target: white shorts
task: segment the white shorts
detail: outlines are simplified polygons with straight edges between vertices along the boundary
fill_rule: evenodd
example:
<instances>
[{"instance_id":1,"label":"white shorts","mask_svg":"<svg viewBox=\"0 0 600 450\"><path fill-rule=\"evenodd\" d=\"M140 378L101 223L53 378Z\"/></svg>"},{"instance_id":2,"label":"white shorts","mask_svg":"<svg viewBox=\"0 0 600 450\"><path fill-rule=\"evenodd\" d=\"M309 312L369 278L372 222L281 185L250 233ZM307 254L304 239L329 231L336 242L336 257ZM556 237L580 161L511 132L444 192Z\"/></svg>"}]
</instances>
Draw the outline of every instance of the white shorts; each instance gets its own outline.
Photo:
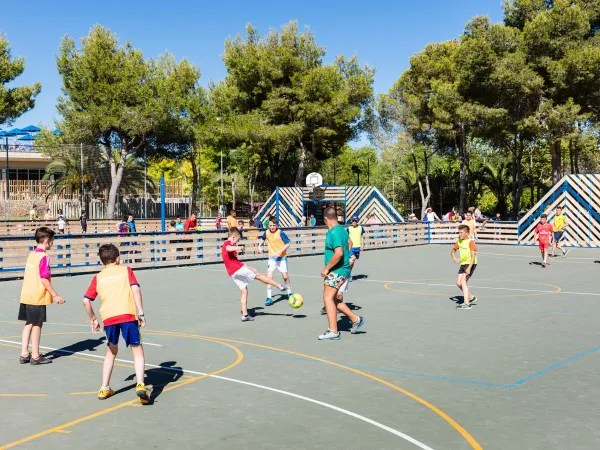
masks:
<instances>
[{"instance_id":1,"label":"white shorts","mask_svg":"<svg viewBox=\"0 0 600 450\"><path fill-rule=\"evenodd\" d=\"M236 271L231 277L232 279L239 288L241 290L245 289L248 285L250 280L256 278L257 272L252 268L248 266L244 265L244 266Z\"/></svg>"},{"instance_id":2,"label":"white shorts","mask_svg":"<svg viewBox=\"0 0 600 450\"><path fill-rule=\"evenodd\" d=\"M343 294L348 292L349 285L350 281L350 279L349 277L339 289L338 292Z\"/></svg>"},{"instance_id":3,"label":"white shorts","mask_svg":"<svg viewBox=\"0 0 600 450\"><path fill-rule=\"evenodd\" d=\"M287 257L283 257L280 259L269 257L268 261L268 265L267 267L268 271L274 271L276 268L279 272L283 273L287 273L288 272L287 261Z\"/></svg>"}]
</instances>

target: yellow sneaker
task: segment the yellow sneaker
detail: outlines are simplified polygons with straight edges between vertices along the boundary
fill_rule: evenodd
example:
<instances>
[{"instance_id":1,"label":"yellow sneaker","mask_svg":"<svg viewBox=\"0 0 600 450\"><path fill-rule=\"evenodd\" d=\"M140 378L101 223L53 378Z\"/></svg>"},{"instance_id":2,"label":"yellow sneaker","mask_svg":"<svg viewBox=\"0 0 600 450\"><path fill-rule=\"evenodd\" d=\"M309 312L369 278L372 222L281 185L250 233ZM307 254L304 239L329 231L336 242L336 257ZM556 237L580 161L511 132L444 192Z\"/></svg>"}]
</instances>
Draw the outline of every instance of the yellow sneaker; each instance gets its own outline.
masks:
<instances>
[{"instance_id":1,"label":"yellow sneaker","mask_svg":"<svg viewBox=\"0 0 600 450\"><path fill-rule=\"evenodd\" d=\"M103 389L101 388L98 392L98 399L103 400L104 400L114 395L115 393L110 387L107 389Z\"/></svg>"},{"instance_id":2,"label":"yellow sneaker","mask_svg":"<svg viewBox=\"0 0 600 450\"><path fill-rule=\"evenodd\" d=\"M144 384L138 383L136 387L136 394L139 398L141 403L143 404L147 404L148 403L150 398L149 393Z\"/></svg>"}]
</instances>

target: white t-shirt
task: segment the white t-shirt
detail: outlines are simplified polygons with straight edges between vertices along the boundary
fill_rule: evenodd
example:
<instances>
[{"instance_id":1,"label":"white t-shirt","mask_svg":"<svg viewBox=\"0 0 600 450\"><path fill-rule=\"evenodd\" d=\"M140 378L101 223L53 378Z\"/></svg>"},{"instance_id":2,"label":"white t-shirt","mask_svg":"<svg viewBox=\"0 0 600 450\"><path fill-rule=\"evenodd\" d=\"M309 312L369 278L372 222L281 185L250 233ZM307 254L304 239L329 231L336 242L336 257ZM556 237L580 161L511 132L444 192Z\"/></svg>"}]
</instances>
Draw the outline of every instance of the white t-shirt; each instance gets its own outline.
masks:
<instances>
[{"instance_id":1,"label":"white t-shirt","mask_svg":"<svg viewBox=\"0 0 600 450\"><path fill-rule=\"evenodd\" d=\"M434 212L430 212L426 214L427 221L430 222L434 222L435 218L435 214Z\"/></svg>"},{"instance_id":2,"label":"white t-shirt","mask_svg":"<svg viewBox=\"0 0 600 450\"><path fill-rule=\"evenodd\" d=\"M482 216L482 215L481 211L477 208L476 210L475 208L474 214L475 218L481 218Z\"/></svg>"},{"instance_id":3,"label":"white t-shirt","mask_svg":"<svg viewBox=\"0 0 600 450\"><path fill-rule=\"evenodd\" d=\"M59 216L58 219L58 229L60 230L64 230L64 229L66 222L63 216Z\"/></svg>"}]
</instances>

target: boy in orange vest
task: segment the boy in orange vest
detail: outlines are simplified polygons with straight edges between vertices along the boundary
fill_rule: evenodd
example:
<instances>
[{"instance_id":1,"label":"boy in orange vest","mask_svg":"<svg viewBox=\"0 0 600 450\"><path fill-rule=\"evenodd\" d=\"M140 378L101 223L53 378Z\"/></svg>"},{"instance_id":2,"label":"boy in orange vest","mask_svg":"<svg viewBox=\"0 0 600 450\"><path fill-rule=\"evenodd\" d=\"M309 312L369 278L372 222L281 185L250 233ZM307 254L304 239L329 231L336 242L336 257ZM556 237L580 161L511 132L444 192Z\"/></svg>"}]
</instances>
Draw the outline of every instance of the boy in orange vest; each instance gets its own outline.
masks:
<instances>
[{"instance_id":1,"label":"boy in orange vest","mask_svg":"<svg viewBox=\"0 0 600 450\"><path fill-rule=\"evenodd\" d=\"M46 252L52 247L55 234L49 227L41 227L36 230L35 235L37 246L35 250L29 254L26 264L20 300L20 306L18 320L26 322L22 334L22 351L19 363L24 364L38 365L52 363L52 360L40 355L39 347L43 322L46 322L46 306L54 302L62 305L65 301L55 290L51 283L50 260ZM30 339L32 350L30 354L29 350Z\"/></svg>"},{"instance_id":2,"label":"boy in orange vest","mask_svg":"<svg viewBox=\"0 0 600 450\"><path fill-rule=\"evenodd\" d=\"M121 334L126 345L132 349L137 382L136 393L142 404L149 403L149 394L144 384L144 376L145 360L139 328L144 327L146 323L143 311L142 297L140 288L132 269L127 266L119 264L119 249L111 243L100 246L99 257L104 267L101 272L94 277L83 299L83 303L90 319L93 333L100 331L100 326L90 302L100 295L101 301L100 314L102 319L107 339L107 350L103 368L102 386L98 392L98 399L103 400L112 396L116 393L110 388L110 380L118 350L119 337Z\"/></svg>"}]
</instances>

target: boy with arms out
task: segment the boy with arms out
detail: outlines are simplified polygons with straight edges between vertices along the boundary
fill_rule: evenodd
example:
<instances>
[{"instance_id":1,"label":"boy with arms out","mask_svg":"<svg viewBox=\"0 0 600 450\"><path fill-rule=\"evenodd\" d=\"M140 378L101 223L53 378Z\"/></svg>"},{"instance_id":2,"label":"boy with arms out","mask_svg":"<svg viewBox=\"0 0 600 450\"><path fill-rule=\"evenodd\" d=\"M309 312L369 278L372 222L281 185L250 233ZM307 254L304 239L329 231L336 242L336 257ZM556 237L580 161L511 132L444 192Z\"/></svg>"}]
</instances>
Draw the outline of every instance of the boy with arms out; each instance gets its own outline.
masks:
<instances>
[{"instance_id":1,"label":"boy with arms out","mask_svg":"<svg viewBox=\"0 0 600 450\"><path fill-rule=\"evenodd\" d=\"M22 334L22 350L19 363L24 364L38 365L52 363L52 360L40 355L39 349L43 322L46 322L46 306L54 302L62 305L64 301L51 284L50 259L46 252L52 247L55 233L47 227L41 227L36 230L35 235L37 246L28 256L25 269L20 299L20 305L18 320L26 322ZM29 350L30 340L32 349L31 354Z\"/></svg>"},{"instance_id":2,"label":"boy with arms out","mask_svg":"<svg viewBox=\"0 0 600 450\"><path fill-rule=\"evenodd\" d=\"M223 261L228 274L241 291L240 301L241 305L241 322L254 321L254 317L248 315L247 306L248 289L247 287L251 279L255 279L269 285L278 287L282 291L285 289L283 285L277 283L273 279L260 274L254 269L246 265L237 259L237 252L244 252L244 247L237 244L242 237L238 229L235 227L229 230L228 239L223 244L221 251Z\"/></svg>"},{"instance_id":3,"label":"boy with arms out","mask_svg":"<svg viewBox=\"0 0 600 450\"><path fill-rule=\"evenodd\" d=\"M287 250L290 245L290 240L284 232L277 227L277 222L275 216L269 216L268 228L260 238L259 247L259 251L262 252L262 246L266 240L269 255L267 273L268 278L272 278L276 269L280 272L284 281L288 297L292 295L288 271ZM272 286L267 284L267 297L264 305L269 306L273 304L272 293Z\"/></svg>"},{"instance_id":4,"label":"boy with arms out","mask_svg":"<svg viewBox=\"0 0 600 450\"><path fill-rule=\"evenodd\" d=\"M102 384L98 394L98 399L103 400L112 396L116 393L110 388L110 380L118 350L119 336L122 335L125 345L132 348L137 381L136 394L141 403L149 403L149 394L144 384L145 357L139 328L144 327L146 323L143 310L142 296L139 284L131 268L124 265L120 265L118 248L112 244L105 244L100 247L99 256L104 267L101 272L94 277L84 296L83 303L91 323L92 331L96 332L100 330L100 326L90 302L100 295L101 301L100 314L102 319L107 339L107 351L103 366L102 379Z\"/></svg>"},{"instance_id":5,"label":"boy with arms out","mask_svg":"<svg viewBox=\"0 0 600 450\"><path fill-rule=\"evenodd\" d=\"M337 314L338 310L349 318L353 325L350 333L356 334L365 323L365 319L354 314L344 302L339 300L338 293L344 286L351 274L349 258L349 237L345 229L338 223L336 209L328 206L323 213L324 220L328 230L325 243L324 261L325 266L321 272L324 282L323 300L327 314L329 327L323 335L318 336L318 340L339 340L341 336L337 328Z\"/></svg>"},{"instance_id":6,"label":"boy with arms out","mask_svg":"<svg viewBox=\"0 0 600 450\"><path fill-rule=\"evenodd\" d=\"M477 297L473 296L469 288L467 283L473 274L477 266L476 246L473 240L469 239L470 227L464 224L458 226L459 232L459 237L453 247L451 252L451 256L455 263L460 265L456 284L458 288L462 290L464 299L463 303L457 306L458 309L471 309L471 304L477 302ZM460 259L454 254L458 251Z\"/></svg>"},{"instance_id":7,"label":"boy with arms out","mask_svg":"<svg viewBox=\"0 0 600 450\"><path fill-rule=\"evenodd\" d=\"M562 253L563 258L566 258L568 251L564 249L560 246L560 242L564 235L565 228L567 225L567 221L566 217L563 213L561 206L557 206L555 210L555 214L553 222L553 233L554 241L553 239L552 257L556 256L554 255L557 247Z\"/></svg>"},{"instance_id":8,"label":"boy with arms out","mask_svg":"<svg viewBox=\"0 0 600 450\"><path fill-rule=\"evenodd\" d=\"M538 242L542 257L542 266L547 268L548 264L547 261L548 251L549 247L552 242L553 238L553 226L547 222L547 215L543 213L540 217L540 223L536 226L534 236L534 241Z\"/></svg>"}]
</instances>

